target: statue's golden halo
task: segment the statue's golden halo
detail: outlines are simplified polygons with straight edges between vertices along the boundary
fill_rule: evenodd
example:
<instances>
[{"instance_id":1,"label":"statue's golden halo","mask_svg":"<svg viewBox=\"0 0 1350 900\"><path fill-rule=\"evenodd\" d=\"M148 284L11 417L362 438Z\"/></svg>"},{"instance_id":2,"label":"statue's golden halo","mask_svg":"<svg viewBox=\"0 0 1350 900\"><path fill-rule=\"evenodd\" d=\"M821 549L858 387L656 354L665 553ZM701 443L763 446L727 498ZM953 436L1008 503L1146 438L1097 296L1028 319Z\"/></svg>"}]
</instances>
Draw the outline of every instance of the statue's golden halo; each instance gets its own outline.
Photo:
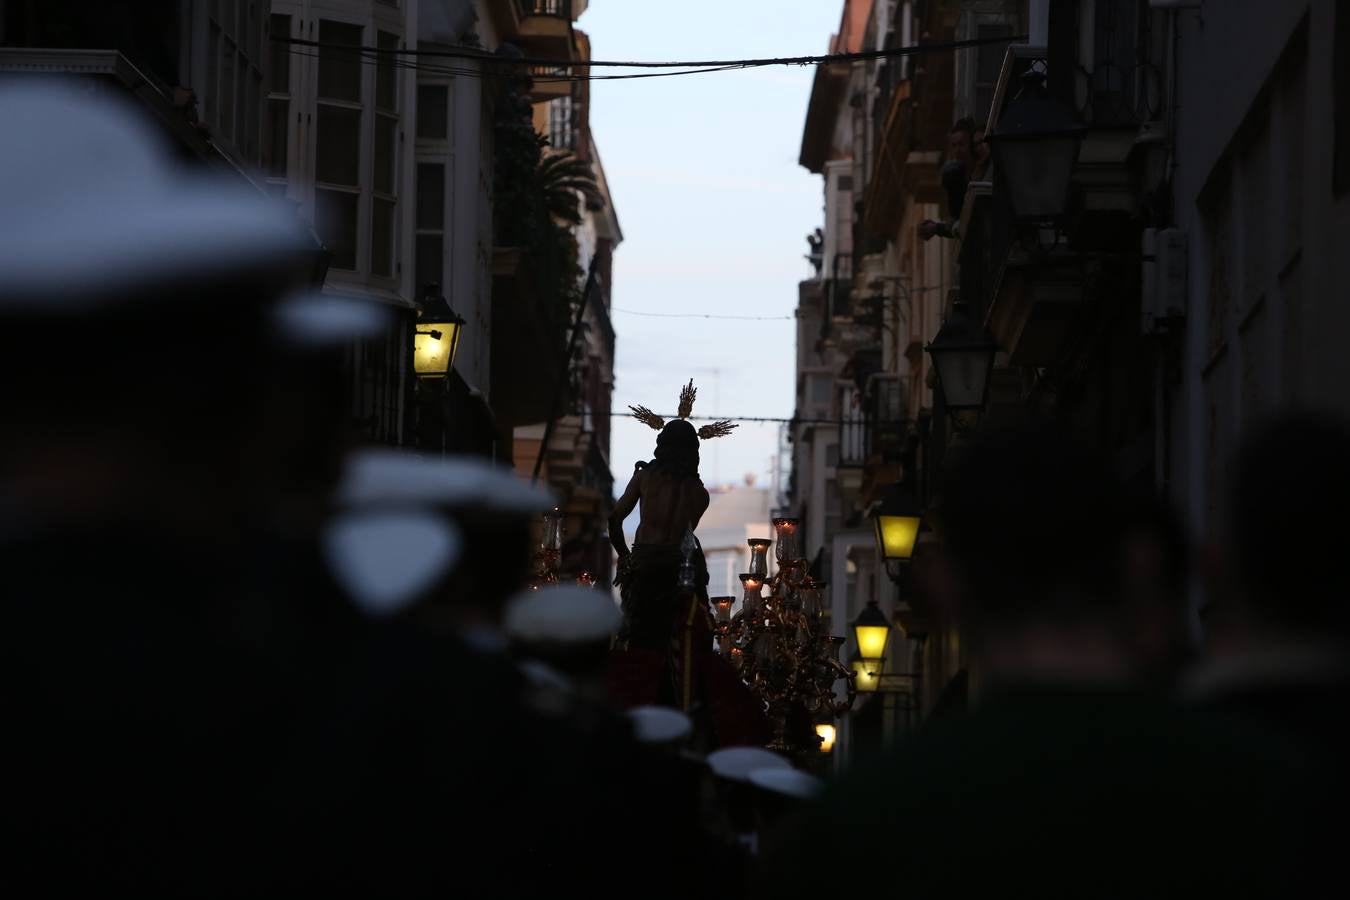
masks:
<instances>
[{"instance_id":1,"label":"statue's golden halo","mask_svg":"<svg viewBox=\"0 0 1350 900\"><path fill-rule=\"evenodd\" d=\"M729 435L738 425L728 420L719 420L701 427L697 430L698 438L705 440ZM661 430L666 424L665 420L643 405L629 405L634 418L655 430ZM682 388L679 399L678 419L686 419L691 415L697 392L692 380Z\"/></svg>"}]
</instances>

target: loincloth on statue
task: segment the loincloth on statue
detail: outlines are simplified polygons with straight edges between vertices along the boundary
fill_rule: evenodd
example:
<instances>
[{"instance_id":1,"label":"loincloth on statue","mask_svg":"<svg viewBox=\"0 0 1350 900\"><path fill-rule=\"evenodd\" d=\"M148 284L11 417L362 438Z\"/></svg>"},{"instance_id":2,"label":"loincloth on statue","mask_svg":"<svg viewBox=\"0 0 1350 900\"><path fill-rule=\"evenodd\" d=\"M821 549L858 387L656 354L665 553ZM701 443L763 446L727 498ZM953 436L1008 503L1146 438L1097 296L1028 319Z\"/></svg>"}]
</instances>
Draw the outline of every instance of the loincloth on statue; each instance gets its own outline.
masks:
<instances>
[{"instance_id":1,"label":"loincloth on statue","mask_svg":"<svg viewBox=\"0 0 1350 900\"><path fill-rule=\"evenodd\" d=\"M669 649L672 643L687 626L690 615L687 598L691 592L698 600L702 615L699 622L708 615L706 586L709 578L705 561L701 548L696 548L691 556L696 586L692 592L679 587L679 573L685 556L679 546L672 545L636 544L625 561L618 582L621 593L624 621L619 641L631 649Z\"/></svg>"},{"instance_id":2,"label":"loincloth on statue","mask_svg":"<svg viewBox=\"0 0 1350 900\"><path fill-rule=\"evenodd\" d=\"M697 548L692 556L696 587L692 591L678 586L683 554L678 546L638 544L624 561L617 582L621 590L624 624L606 676L611 700L622 708L653 704L669 706L697 713L713 746L765 743L771 736L760 702L751 694L732 667L713 650L713 623L707 594L708 574L702 550Z\"/></svg>"}]
</instances>

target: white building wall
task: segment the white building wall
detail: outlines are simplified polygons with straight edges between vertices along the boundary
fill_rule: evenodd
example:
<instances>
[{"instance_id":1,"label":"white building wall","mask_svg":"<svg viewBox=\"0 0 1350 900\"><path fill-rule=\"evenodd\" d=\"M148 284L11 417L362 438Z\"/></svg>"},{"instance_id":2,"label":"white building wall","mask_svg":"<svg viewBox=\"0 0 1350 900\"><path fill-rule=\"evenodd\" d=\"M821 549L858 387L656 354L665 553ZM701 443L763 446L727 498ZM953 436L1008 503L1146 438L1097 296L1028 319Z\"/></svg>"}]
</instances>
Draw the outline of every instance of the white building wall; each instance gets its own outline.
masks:
<instances>
[{"instance_id":1,"label":"white building wall","mask_svg":"<svg viewBox=\"0 0 1350 900\"><path fill-rule=\"evenodd\" d=\"M1350 331L1350 308L1338 301L1350 276L1350 255L1343 251L1350 228L1350 195L1333 195L1333 75L1336 0L1305 2L1206 5L1203 24L1195 10L1171 12L1178 33L1175 194L1177 223L1189 236L1188 306L1182 382L1174 397L1171 422L1171 490L1197 531L1210 527L1226 461L1242 428L1276 405L1304 405L1350 412L1350 357L1332 336Z\"/></svg>"}]
</instances>

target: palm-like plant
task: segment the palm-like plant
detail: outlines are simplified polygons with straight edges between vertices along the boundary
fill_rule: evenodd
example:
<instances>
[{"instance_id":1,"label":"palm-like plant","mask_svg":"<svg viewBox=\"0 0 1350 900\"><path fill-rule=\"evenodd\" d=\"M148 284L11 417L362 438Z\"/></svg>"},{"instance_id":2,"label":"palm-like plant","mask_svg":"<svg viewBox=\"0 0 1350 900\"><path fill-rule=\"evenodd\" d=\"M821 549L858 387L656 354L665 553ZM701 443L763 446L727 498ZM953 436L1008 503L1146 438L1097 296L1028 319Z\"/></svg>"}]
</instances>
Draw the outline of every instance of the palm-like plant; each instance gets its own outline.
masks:
<instances>
[{"instance_id":1,"label":"palm-like plant","mask_svg":"<svg viewBox=\"0 0 1350 900\"><path fill-rule=\"evenodd\" d=\"M578 200L583 198L590 209L603 207L604 199L591 166L570 152L545 154L540 164L539 177L544 193L546 210L554 219L578 226L583 220Z\"/></svg>"}]
</instances>

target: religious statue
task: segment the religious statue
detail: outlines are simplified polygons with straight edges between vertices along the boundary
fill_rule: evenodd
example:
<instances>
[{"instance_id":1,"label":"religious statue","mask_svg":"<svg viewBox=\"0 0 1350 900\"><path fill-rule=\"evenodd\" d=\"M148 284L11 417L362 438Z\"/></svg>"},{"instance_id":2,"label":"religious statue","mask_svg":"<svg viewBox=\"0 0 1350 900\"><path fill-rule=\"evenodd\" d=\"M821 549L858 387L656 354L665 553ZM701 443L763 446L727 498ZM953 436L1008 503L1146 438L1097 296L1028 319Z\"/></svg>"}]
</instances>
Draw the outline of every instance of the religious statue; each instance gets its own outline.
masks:
<instances>
[{"instance_id":1,"label":"religious statue","mask_svg":"<svg viewBox=\"0 0 1350 900\"><path fill-rule=\"evenodd\" d=\"M692 535L711 500L698 472L700 441L728 435L736 425L724 420L696 429L686 420L692 412L696 391L691 380L681 391L677 418L668 423L644 406L629 406L635 418L659 432L653 460L637 462L633 476L610 516L610 540L619 556L616 583L621 589L624 623L619 639L631 648L661 648L668 643L681 599L679 571L687 553L681 549L687 537L693 542L690 551L696 574L695 592L706 610L708 576L701 549ZM623 522L635 508L640 508L640 519L631 552L622 531Z\"/></svg>"},{"instance_id":2,"label":"religious statue","mask_svg":"<svg viewBox=\"0 0 1350 900\"><path fill-rule=\"evenodd\" d=\"M696 428L688 422L697 395L692 380L681 391L677 417L668 422L644 406L629 406L635 418L659 432L652 461L637 462L633 476L616 504L609 521L610 540L619 556L615 583L621 590L623 621L615 647L621 704L665 704L688 710L699 705L712 706L719 741L733 740L732 730L743 731L734 740L756 742L745 729L758 727L760 712L733 672L713 651L713 624L707 591L708 573L703 554L694 533L711 500L698 472L700 442L728 435L737 426L726 419ZM631 550L627 545L622 523L637 508L640 518Z\"/></svg>"}]
</instances>

